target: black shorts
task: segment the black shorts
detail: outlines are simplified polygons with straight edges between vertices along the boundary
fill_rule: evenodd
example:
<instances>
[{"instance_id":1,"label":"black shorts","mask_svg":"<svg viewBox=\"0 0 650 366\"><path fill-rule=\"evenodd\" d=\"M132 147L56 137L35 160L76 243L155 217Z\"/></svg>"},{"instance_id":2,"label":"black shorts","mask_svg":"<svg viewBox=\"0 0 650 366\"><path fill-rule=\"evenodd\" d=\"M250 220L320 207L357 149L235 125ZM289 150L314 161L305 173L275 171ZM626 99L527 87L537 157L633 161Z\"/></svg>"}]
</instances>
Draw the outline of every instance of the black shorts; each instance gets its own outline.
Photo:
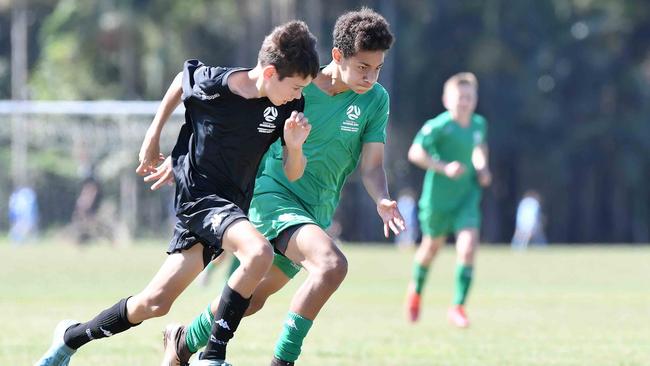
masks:
<instances>
[{"instance_id":1,"label":"black shorts","mask_svg":"<svg viewBox=\"0 0 650 366\"><path fill-rule=\"evenodd\" d=\"M204 266L205 266L223 252L222 245L223 234L232 223L240 219L247 219L246 215L240 207L230 201L215 195L208 195L190 204L178 205L183 208L177 211L177 220L167 253L170 254L186 250L198 243L202 244L204 248L203 254Z\"/></svg>"}]
</instances>

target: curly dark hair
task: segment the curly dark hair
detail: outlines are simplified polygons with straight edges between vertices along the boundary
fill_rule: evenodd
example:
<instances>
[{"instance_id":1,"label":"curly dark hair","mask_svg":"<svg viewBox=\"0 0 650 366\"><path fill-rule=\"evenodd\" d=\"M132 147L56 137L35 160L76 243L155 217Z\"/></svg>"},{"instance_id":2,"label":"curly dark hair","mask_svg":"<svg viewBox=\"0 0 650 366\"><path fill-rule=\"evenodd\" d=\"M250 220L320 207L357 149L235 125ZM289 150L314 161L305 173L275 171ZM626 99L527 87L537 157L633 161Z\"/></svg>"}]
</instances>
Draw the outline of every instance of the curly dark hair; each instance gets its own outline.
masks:
<instances>
[{"instance_id":1,"label":"curly dark hair","mask_svg":"<svg viewBox=\"0 0 650 366\"><path fill-rule=\"evenodd\" d=\"M291 21L279 26L278 26L268 35L265 38L258 54L258 62L263 66L271 65L275 66L281 80L285 77L298 76L315 78L319 70L319 60L316 48L316 39L310 31L307 25L301 21Z\"/></svg>"},{"instance_id":2,"label":"curly dark hair","mask_svg":"<svg viewBox=\"0 0 650 366\"><path fill-rule=\"evenodd\" d=\"M342 51L344 57L349 57L354 55L361 51L385 51L389 49L394 41L394 37L389 28L389 25L385 18L373 10L367 7L364 7L357 11L351 11L344 14L339 17L336 22L333 33L334 46Z\"/></svg>"}]
</instances>

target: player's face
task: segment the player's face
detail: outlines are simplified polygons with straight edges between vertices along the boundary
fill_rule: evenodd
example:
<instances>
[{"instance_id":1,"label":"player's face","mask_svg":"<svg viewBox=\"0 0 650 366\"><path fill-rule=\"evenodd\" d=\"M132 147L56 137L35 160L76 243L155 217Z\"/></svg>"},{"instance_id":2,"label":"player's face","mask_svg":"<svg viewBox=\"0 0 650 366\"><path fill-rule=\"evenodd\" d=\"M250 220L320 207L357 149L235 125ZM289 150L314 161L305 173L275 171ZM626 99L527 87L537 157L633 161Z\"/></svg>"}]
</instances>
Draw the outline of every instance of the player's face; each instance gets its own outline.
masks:
<instances>
[{"instance_id":1,"label":"player's face","mask_svg":"<svg viewBox=\"0 0 650 366\"><path fill-rule=\"evenodd\" d=\"M477 92L472 86L464 84L448 87L445 91L443 100L446 108L453 113L457 114L460 116L470 116L474 111L477 104Z\"/></svg>"},{"instance_id":2,"label":"player's face","mask_svg":"<svg viewBox=\"0 0 650 366\"><path fill-rule=\"evenodd\" d=\"M312 78L310 77L305 78L301 76L289 76L280 80L277 72L275 72L270 77L266 78L265 88L265 94L273 104L277 106L285 104L295 99L300 99L303 89L311 82Z\"/></svg>"},{"instance_id":3,"label":"player's face","mask_svg":"<svg viewBox=\"0 0 650 366\"><path fill-rule=\"evenodd\" d=\"M341 56L338 62L341 79L348 87L356 93L363 94L370 90L377 81L384 62L385 51L361 51L356 54L346 58Z\"/></svg>"}]
</instances>

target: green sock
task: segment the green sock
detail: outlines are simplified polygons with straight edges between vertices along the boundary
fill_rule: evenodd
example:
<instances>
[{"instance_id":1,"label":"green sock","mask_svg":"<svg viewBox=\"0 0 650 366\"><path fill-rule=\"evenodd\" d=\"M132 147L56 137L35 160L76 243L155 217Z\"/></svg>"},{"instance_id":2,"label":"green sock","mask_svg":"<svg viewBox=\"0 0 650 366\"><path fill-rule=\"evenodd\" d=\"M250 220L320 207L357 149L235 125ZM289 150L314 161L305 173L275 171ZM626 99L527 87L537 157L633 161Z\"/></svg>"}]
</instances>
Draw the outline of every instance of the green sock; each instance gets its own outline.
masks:
<instances>
[{"instance_id":1,"label":"green sock","mask_svg":"<svg viewBox=\"0 0 650 366\"><path fill-rule=\"evenodd\" d=\"M305 318L293 312L289 312L282 331L280 338L276 344L275 351L275 357L281 360L291 362L295 362L298 358L300 354L303 341L314 321Z\"/></svg>"},{"instance_id":2,"label":"green sock","mask_svg":"<svg viewBox=\"0 0 650 366\"><path fill-rule=\"evenodd\" d=\"M454 305L464 305L466 300L467 295L471 284L473 273L473 265L465 265L460 263L456 265L455 276L455 288Z\"/></svg>"},{"instance_id":3,"label":"green sock","mask_svg":"<svg viewBox=\"0 0 650 366\"><path fill-rule=\"evenodd\" d=\"M226 274L226 280L227 282L230 277L239 266L240 265L240 261L235 257L233 256L230 266Z\"/></svg>"},{"instance_id":4,"label":"green sock","mask_svg":"<svg viewBox=\"0 0 650 366\"><path fill-rule=\"evenodd\" d=\"M204 271L210 272L214 269L214 265L215 266L213 262L209 262L207 266L204 269Z\"/></svg>"},{"instance_id":5,"label":"green sock","mask_svg":"<svg viewBox=\"0 0 650 366\"><path fill-rule=\"evenodd\" d=\"M417 294L421 294L426 280L429 268L423 266L416 262L415 261L413 269L413 279L415 283L415 290Z\"/></svg>"},{"instance_id":6,"label":"green sock","mask_svg":"<svg viewBox=\"0 0 650 366\"><path fill-rule=\"evenodd\" d=\"M211 332L214 317L210 310L210 303L204 312L195 317L186 330L186 343L189 349L192 353L196 353L198 350L206 345Z\"/></svg>"}]
</instances>

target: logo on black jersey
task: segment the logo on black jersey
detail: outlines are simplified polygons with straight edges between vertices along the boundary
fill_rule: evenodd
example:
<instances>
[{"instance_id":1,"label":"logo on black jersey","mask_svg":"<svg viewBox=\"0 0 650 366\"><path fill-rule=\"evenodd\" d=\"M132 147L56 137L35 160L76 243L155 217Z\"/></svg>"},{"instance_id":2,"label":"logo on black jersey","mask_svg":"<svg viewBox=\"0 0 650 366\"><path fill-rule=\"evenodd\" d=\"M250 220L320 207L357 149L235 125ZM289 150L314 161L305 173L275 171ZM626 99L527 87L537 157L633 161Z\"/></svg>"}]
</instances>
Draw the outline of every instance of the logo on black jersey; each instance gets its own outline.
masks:
<instances>
[{"instance_id":1,"label":"logo on black jersey","mask_svg":"<svg viewBox=\"0 0 650 366\"><path fill-rule=\"evenodd\" d=\"M204 100L213 100L219 97L221 96L219 95L221 94L217 93L211 95L207 94L202 90L199 90L197 93L200 98Z\"/></svg>"},{"instance_id":2,"label":"logo on black jersey","mask_svg":"<svg viewBox=\"0 0 650 366\"><path fill-rule=\"evenodd\" d=\"M353 121L359 118L361 111L359 107L355 105L352 105L347 108L347 112L346 112L349 119Z\"/></svg>"},{"instance_id":3,"label":"logo on black jersey","mask_svg":"<svg viewBox=\"0 0 650 366\"><path fill-rule=\"evenodd\" d=\"M266 108L263 113L265 121L270 122L274 121L277 117L278 116L278 112L276 108L272 106Z\"/></svg>"}]
</instances>

